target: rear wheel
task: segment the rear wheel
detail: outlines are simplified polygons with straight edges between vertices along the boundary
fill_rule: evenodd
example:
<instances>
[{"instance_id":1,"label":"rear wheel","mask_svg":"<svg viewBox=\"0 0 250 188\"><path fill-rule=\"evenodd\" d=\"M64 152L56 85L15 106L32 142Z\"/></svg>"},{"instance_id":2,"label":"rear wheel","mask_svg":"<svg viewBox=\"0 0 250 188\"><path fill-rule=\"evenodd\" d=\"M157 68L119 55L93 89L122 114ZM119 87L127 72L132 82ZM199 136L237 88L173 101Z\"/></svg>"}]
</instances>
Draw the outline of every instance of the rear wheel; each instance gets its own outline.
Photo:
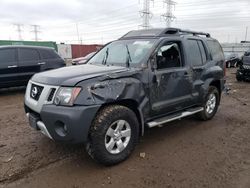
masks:
<instances>
[{"instance_id":1,"label":"rear wheel","mask_svg":"<svg viewBox=\"0 0 250 188\"><path fill-rule=\"evenodd\" d=\"M197 114L199 118L199 119L204 120L209 120L213 118L216 113L218 109L219 104L220 96L219 92L217 88L213 86L209 86L208 92L206 98L206 99L203 105L204 110Z\"/></svg>"},{"instance_id":2,"label":"rear wheel","mask_svg":"<svg viewBox=\"0 0 250 188\"><path fill-rule=\"evenodd\" d=\"M112 105L102 109L100 112L99 112L92 125L90 131L88 144L86 146L87 151L90 156L97 161L105 165L113 165L123 161L131 154L134 149L139 137L139 126L137 118L134 112L128 108L123 106L117 105Z\"/></svg>"}]
</instances>

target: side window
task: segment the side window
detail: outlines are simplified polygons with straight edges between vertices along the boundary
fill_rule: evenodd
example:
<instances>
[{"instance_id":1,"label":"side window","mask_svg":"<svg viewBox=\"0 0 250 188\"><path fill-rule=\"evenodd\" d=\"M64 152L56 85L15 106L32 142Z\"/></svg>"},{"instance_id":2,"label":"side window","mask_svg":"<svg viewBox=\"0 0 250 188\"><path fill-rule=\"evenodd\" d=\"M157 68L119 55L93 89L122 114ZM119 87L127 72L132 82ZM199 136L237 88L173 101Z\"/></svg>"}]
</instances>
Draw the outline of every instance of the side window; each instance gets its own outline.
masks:
<instances>
[{"instance_id":1,"label":"side window","mask_svg":"<svg viewBox=\"0 0 250 188\"><path fill-rule=\"evenodd\" d=\"M207 42L212 56L212 59L216 61L223 61L224 59L224 55L222 49L220 45L217 41L208 40Z\"/></svg>"},{"instance_id":2,"label":"side window","mask_svg":"<svg viewBox=\"0 0 250 188\"><path fill-rule=\"evenodd\" d=\"M188 42L188 54L190 63L194 66L201 66L203 63L202 57L199 45L198 46L198 41L196 40L190 40L186 41ZM204 48L203 49L204 51Z\"/></svg>"},{"instance_id":3,"label":"side window","mask_svg":"<svg viewBox=\"0 0 250 188\"><path fill-rule=\"evenodd\" d=\"M20 56L20 61L30 61L39 60L39 54L37 50L33 49L20 49L19 51L20 53L19 58Z\"/></svg>"},{"instance_id":4,"label":"side window","mask_svg":"<svg viewBox=\"0 0 250 188\"><path fill-rule=\"evenodd\" d=\"M180 44L176 42L169 42L160 47L160 48L157 52L156 56L157 64L157 69L175 68L180 67L182 66L181 61Z\"/></svg>"},{"instance_id":5,"label":"side window","mask_svg":"<svg viewBox=\"0 0 250 188\"><path fill-rule=\"evenodd\" d=\"M0 52L0 63L4 63L15 62L16 60L16 50L14 49L1 49Z\"/></svg>"},{"instance_id":6,"label":"side window","mask_svg":"<svg viewBox=\"0 0 250 188\"><path fill-rule=\"evenodd\" d=\"M202 41L198 41L198 43L200 51L202 58L202 62L204 65L207 61L207 58L205 49L203 44Z\"/></svg>"},{"instance_id":7,"label":"side window","mask_svg":"<svg viewBox=\"0 0 250 188\"><path fill-rule=\"evenodd\" d=\"M56 52L55 52L52 50L42 50L44 49L40 50L41 58L44 59L54 59L59 57Z\"/></svg>"},{"instance_id":8,"label":"side window","mask_svg":"<svg viewBox=\"0 0 250 188\"><path fill-rule=\"evenodd\" d=\"M244 53L244 56L250 56L250 51L248 51Z\"/></svg>"}]
</instances>

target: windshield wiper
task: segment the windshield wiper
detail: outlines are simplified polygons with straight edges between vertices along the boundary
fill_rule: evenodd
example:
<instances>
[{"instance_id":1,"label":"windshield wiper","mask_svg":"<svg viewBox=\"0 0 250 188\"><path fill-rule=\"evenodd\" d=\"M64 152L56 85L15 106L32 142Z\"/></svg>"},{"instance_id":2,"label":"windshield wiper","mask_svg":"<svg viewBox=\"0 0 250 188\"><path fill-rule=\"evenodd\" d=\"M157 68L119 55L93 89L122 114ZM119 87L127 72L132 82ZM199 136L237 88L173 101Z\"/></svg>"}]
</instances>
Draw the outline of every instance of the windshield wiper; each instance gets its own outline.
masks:
<instances>
[{"instance_id":1,"label":"windshield wiper","mask_svg":"<svg viewBox=\"0 0 250 188\"><path fill-rule=\"evenodd\" d=\"M103 59L102 64L105 65L106 65L109 54L109 48L106 49L106 54Z\"/></svg>"},{"instance_id":2,"label":"windshield wiper","mask_svg":"<svg viewBox=\"0 0 250 188\"><path fill-rule=\"evenodd\" d=\"M127 58L126 65L129 69L130 65L130 61L131 63L132 61L129 49L127 44L124 46L126 46L127 52Z\"/></svg>"}]
</instances>

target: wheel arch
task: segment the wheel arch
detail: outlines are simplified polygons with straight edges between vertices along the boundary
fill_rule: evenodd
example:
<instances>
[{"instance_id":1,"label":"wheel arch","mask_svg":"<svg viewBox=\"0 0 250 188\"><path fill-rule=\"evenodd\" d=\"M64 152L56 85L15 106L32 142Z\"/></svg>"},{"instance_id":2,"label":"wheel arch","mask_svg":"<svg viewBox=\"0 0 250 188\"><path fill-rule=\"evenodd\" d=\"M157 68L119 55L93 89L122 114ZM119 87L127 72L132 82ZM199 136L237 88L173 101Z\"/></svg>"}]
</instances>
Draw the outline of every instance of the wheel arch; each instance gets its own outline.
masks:
<instances>
[{"instance_id":1,"label":"wheel arch","mask_svg":"<svg viewBox=\"0 0 250 188\"><path fill-rule=\"evenodd\" d=\"M219 93L219 105L220 103L220 97L222 92L222 88L221 81L219 80L214 80L210 82L209 86L213 86L217 88Z\"/></svg>"},{"instance_id":2,"label":"wheel arch","mask_svg":"<svg viewBox=\"0 0 250 188\"><path fill-rule=\"evenodd\" d=\"M97 113L102 109L108 106L113 105L119 105L124 106L128 108L134 112L137 118L139 125L139 135L143 135L144 133L144 122L143 115L139 107L139 106L138 102L132 99L125 99L121 100L108 103L102 104Z\"/></svg>"}]
</instances>

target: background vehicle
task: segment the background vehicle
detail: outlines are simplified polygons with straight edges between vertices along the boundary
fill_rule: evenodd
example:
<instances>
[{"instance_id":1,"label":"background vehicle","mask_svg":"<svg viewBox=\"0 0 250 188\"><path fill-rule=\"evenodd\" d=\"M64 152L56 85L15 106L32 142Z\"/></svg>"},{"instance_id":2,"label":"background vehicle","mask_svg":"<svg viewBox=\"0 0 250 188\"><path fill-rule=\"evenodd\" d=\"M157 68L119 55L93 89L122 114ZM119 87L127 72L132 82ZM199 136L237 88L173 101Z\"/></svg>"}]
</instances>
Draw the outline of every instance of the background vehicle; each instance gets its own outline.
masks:
<instances>
[{"instance_id":1,"label":"background vehicle","mask_svg":"<svg viewBox=\"0 0 250 188\"><path fill-rule=\"evenodd\" d=\"M58 55L54 49L45 47L21 46L1 46L0 49L0 88L6 87L21 86L26 85L30 78L36 73L57 68L64 67L65 63L63 59Z\"/></svg>"},{"instance_id":2,"label":"background vehicle","mask_svg":"<svg viewBox=\"0 0 250 188\"><path fill-rule=\"evenodd\" d=\"M109 43L90 59L86 65L76 67L72 66L57 70L36 74L30 81L27 88L25 98L25 110L32 127L41 131L51 139L71 143L85 143L87 152L92 158L105 165L113 165L125 160L132 152L140 136L144 134L144 129L162 125L171 121L195 114L202 120L209 120L216 114L220 101L221 94L224 88L224 55L221 47L217 40L211 38L209 34L172 28L158 29L131 31L119 40ZM36 90L42 91L36 94Z\"/></svg>"},{"instance_id":3,"label":"background vehicle","mask_svg":"<svg viewBox=\"0 0 250 188\"><path fill-rule=\"evenodd\" d=\"M80 57L72 60L72 65L77 65L84 64L92 57L93 57L96 52L91 52L93 53L90 53L84 57Z\"/></svg>"},{"instance_id":4,"label":"background vehicle","mask_svg":"<svg viewBox=\"0 0 250 188\"><path fill-rule=\"evenodd\" d=\"M237 67L242 63L241 58L236 54L227 52L223 54L225 55L225 57L226 67L229 68L233 67Z\"/></svg>"},{"instance_id":5,"label":"background vehicle","mask_svg":"<svg viewBox=\"0 0 250 188\"><path fill-rule=\"evenodd\" d=\"M236 73L236 79L239 81L250 81L250 50L246 52L245 52L244 56L242 58L242 64L239 68Z\"/></svg>"}]
</instances>

